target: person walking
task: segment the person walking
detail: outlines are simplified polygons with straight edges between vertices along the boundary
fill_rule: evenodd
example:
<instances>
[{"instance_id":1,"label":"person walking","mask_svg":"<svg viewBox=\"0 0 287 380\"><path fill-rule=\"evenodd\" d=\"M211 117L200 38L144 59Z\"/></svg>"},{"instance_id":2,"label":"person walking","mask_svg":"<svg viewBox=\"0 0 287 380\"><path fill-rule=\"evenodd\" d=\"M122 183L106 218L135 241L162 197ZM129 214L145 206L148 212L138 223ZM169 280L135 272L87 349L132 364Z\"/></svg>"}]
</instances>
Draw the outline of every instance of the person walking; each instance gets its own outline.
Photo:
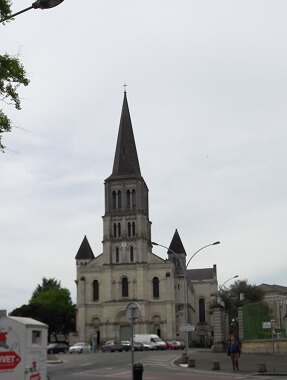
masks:
<instances>
[{"instance_id":1,"label":"person walking","mask_svg":"<svg viewBox=\"0 0 287 380\"><path fill-rule=\"evenodd\" d=\"M240 346L238 342L239 341L236 341L234 336L232 336L230 340L230 342L227 347L227 355L231 357L232 366L233 368L233 372L235 372L235 370L239 371L238 360L238 359L240 356Z\"/></svg>"}]
</instances>

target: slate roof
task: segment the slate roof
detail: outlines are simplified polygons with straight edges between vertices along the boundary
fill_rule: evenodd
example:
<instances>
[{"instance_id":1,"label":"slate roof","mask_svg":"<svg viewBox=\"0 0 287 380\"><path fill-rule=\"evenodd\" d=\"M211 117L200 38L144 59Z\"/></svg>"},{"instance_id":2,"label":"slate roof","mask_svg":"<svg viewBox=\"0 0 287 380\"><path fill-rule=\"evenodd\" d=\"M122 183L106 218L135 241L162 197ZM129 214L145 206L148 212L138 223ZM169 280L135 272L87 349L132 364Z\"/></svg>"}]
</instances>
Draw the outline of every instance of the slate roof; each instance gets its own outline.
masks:
<instances>
[{"instance_id":1,"label":"slate roof","mask_svg":"<svg viewBox=\"0 0 287 380\"><path fill-rule=\"evenodd\" d=\"M132 176L141 177L141 173L133 131L131 119L127 99L126 92L124 92L124 96L119 129L116 148L114 161L112 174L109 178L113 177L124 176Z\"/></svg>"},{"instance_id":2,"label":"slate roof","mask_svg":"<svg viewBox=\"0 0 287 380\"><path fill-rule=\"evenodd\" d=\"M189 281L197 281L212 280L216 280L216 269L214 266L213 268L193 269L191 269L187 270L187 276Z\"/></svg>"},{"instance_id":3,"label":"slate roof","mask_svg":"<svg viewBox=\"0 0 287 380\"><path fill-rule=\"evenodd\" d=\"M93 259L95 258L89 243L86 236L85 236L83 240L75 258L76 260L83 259Z\"/></svg>"},{"instance_id":4,"label":"slate roof","mask_svg":"<svg viewBox=\"0 0 287 380\"><path fill-rule=\"evenodd\" d=\"M186 256L186 252L185 250L182 242L178 232L177 229L176 229L169 247L169 249L168 253L170 254L174 253L171 251L173 251L177 254L182 254L183 252Z\"/></svg>"},{"instance_id":5,"label":"slate roof","mask_svg":"<svg viewBox=\"0 0 287 380\"><path fill-rule=\"evenodd\" d=\"M284 295L287 295L287 287L279 285L273 284L274 285L268 284L263 283L257 287L264 293L270 293L268 292L276 293Z\"/></svg>"}]
</instances>

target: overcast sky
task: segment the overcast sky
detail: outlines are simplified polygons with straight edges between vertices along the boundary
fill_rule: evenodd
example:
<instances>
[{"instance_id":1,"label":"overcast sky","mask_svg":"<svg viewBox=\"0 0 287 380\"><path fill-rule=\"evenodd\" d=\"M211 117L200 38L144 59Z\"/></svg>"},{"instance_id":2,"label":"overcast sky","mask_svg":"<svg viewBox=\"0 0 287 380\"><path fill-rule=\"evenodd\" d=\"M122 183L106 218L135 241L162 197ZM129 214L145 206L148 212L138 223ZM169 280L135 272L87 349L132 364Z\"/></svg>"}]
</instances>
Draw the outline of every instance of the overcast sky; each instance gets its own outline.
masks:
<instances>
[{"instance_id":1,"label":"overcast sky","mask_svg":"<svg viewBox=\"0 0 287 380\"><path fill-rule=\"evenodd\" d=\"M219 239L222 244L201 251L191 262L189 268L217 267L219 284L236 275L252 284L270 283L287 286L286 272L287 156L286 142L287 134L287 53L287 0L218 0L144 0L109 0L89 1L65 0L60 6L46 11L32 10L16 17L14 21L1 27L1 54L19 55L31 81L29 87L21 88L22 110L18 112L10 106L1 105L13 120L15 127L12 133L4 134L2 141L7 147L6 154L0 154L0 197L1 201L0 224L1 273L0 278L0 309L12 310L28 302L34 290L44 277L57 279L70 290L75 302L75 256L85 234L96 256L102 252L104 201L104 180L111 174L113 163L125 82L142 175L149 187L150 217L152 224L152 240L168 246L177 227L188 257L202 247ZM13 12L30 6L29 1L13 0ZM166 250L155 246L154 253L166 259Z\"/></svg>"}]
</instances>

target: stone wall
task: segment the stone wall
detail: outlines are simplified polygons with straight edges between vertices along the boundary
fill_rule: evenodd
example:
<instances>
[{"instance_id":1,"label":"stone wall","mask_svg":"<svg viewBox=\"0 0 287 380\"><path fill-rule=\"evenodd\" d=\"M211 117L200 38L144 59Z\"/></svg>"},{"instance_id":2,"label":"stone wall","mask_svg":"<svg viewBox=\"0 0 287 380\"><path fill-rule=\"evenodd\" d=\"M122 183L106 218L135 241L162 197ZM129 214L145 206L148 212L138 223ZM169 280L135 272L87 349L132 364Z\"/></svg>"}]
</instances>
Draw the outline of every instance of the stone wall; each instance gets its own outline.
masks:
<instances>
[{"instance_id":1,"label":"stone wall","mask_svg":"<svg viewBox=\"0 0 287 380\"><path fill-rule=\"evenodd\" d=\"M271 339L269 340L265 340L243 341L242 344L242 353L265 353L272 354L273 352L273 343ZM275 339L274 342L274 350L275 354L287 354L287 340L281 340Z\"/></svg>"}]
</instances>

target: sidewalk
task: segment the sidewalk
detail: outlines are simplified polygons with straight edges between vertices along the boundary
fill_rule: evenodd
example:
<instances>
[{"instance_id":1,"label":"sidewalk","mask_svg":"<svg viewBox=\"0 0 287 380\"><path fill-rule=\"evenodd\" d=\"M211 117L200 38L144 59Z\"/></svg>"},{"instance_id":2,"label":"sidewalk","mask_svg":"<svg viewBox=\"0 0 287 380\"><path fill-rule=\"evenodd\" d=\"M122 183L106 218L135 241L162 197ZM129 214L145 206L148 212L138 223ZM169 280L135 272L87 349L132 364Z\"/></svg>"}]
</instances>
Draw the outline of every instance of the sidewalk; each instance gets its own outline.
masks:
<instances>
[{"instance_id":1,"label":"sidewalk","mask_svg":"<svg viewBox=\"0 0 287 380\"><path fill-rule=\"evenodd\" d=\"M257 363L265 363L266 368L266 372L259 373L262 375L271 375L286 376L287 380L287 355L275 355L275 356L268 354L243 354L239 357L239 374L243 375L248 374L259 375ZM175 364L186 368L190 371L210 371L219 373L233 373L232 366L230 358L224 353L217 353L213 352L209 349L190 349L187 356L195 361L195 367L190 367L186 364L181 364L181 355L175 362ZM220 370L213 370L214 365L213 362L219 362Z\"/></svg>"}]
</instances>

